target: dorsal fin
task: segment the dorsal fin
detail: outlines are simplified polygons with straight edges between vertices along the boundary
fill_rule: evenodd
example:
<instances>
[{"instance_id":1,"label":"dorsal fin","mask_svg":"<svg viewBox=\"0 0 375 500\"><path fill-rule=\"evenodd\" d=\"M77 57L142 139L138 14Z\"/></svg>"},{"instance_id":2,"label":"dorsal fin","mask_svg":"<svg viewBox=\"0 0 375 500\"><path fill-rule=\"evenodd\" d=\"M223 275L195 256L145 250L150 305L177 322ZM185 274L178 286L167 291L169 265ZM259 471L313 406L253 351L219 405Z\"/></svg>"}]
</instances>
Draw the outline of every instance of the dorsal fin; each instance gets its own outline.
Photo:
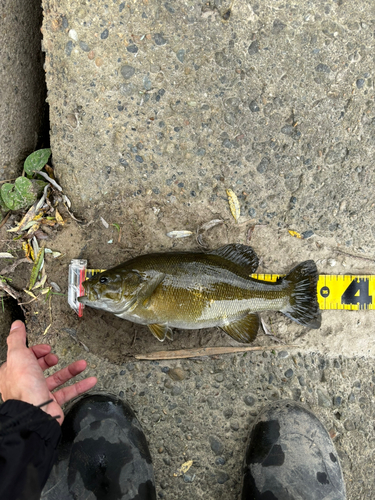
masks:
<instances>
[{"instance_id":1,"label":"dorsal fin","mask_svg":"<svg viewBox=\"0 0 375 500\"><path fill-rule=\"evenodd\" d=\"M247 275L255 273L258 266L259 260L254 250L249 246L244 245L240 244L229 244L210 252L209 254L219 256L227 260L236 265L240 266L241 271Z\"/></svg>"}]
</instances>

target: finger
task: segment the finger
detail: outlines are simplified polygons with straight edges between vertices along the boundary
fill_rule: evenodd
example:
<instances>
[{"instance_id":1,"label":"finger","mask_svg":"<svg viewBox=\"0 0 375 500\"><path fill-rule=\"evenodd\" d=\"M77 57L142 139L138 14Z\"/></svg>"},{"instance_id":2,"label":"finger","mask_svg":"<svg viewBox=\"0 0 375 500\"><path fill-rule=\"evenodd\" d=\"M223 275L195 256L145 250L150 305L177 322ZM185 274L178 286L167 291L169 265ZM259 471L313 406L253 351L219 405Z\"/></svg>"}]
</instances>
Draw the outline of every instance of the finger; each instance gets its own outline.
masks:
<instances>
[{"instance_id":1,"label":"finger","mask_svg":"<svg viewBox=\"0 0 375 500\"><path fill-rule=\"evenodd\" d=\"M77 396L86 392L93 388L97 382L97 377L90 377L75 383L72 385L59 390L53 394L57 402L60 406L64 404Z\"/></svg>"},{"instance_id":2,"label":"finger","mask_svg":"<svg viewBox=\"0 0 375 500\"><path fill-rule=\"evenodd\" d=\"M51 346L50 346L46 344L40 344L30 347L30 349L34 354L37 359L48 354L51 350Z\"/></svg>"},{"instance_id":3,"label":"finger","mask_svg":"<svg viewBox=\"0 0 375 500\"><path fill-rule=\"evenodd\" d=\"M79 360L69 365L69 366L58 371L46 379L47 385L49 390L52 391L61 385L62 385L71 379L85 370L87 366L86 360Z\"/></svg>"},{"instance_id":4,"label":"finger","mask_svg":"<svg viewBox=\"0 0 375 500\"><path fill-rule=\"evenodd\" d=\"M44 371L49 368L54 366L58 363L59 359L56 355L52 353L48 353L47 355L38 359L38 363L41 369Z\"/></svg>"},{"instance_id":5,"label":"finger","mask_svg":"<svg viewBox=\"0 0 375 500\"><path fill-rule=\"evenodd\" d=\"M10 333L7 339L8 349L8 355L11 350L15 349L26 348L26 331L25 326L23 322L18 320L13 322L11 326Z\"/></svg>"}]
</instances>

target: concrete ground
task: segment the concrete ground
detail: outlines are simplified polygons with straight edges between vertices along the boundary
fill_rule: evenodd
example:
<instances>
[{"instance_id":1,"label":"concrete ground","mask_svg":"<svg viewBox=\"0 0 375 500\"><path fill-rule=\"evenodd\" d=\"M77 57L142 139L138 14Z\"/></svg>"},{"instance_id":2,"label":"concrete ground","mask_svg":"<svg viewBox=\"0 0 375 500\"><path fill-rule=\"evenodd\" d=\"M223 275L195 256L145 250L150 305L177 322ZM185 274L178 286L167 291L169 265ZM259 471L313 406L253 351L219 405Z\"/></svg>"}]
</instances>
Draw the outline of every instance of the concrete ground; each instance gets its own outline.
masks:
<instances>
[{"instance_id":1,"label":"concrete ground","mask_svg":"<svg viewBox=\"0 0 375 500\"><path fill-rule=\"evenodd\" d=\"M225 222L205 236L209 249L233 242L251 244L262 259L260 272L284 273L303 259L316 260L320 274L374 274L374 205L373 172L375 111L373 78L375 13L373 2L319 1L287 3L280 1L144 1L79 2L67 0L44 0L43 47L45 51L53 162L57 178L72 201L72 211L87 224L70 223L50 244L65 254L58 262L46 261L47 274L66 291L67 268L71 257L87 257L90 267L108 268L142 252L199 249L195 237L172 241L165 234L172 230L196 230L211 219L222 218ZM67 307L65 298L53 298L51 311L53 322L46 337L65 364L81 356L89 361L88 375L97 374L99 388L125 397L136 411L146 433L154 461L159 499L237 499L240 492L242 460L251 423L265 401L291 398L309 406L329 430L339 454L350 500L373 498L375 489L372 454L375 445L373 312L323 311L322 328L311 332L275 313L263 315L275 334L286 344L273 350L273 341L259 334L255 344L265 347L264 352L218 356L214 358L155 362L130 360L129 354L155 350L235 344L216 330L176 333L174 343L158 344L145 329L87 308L81 321ZM30 338L40 342L51 313L31 306ZM226 195L228 187L237 194L242 214L237 224L231 216ZM194 463L184 475L177 471L188 459ZM104 227L101 219L121 227L121 239L114 226ZM302 233L304 240L291 237L288 228Z\"/></svg>"},{"instance_id":2,"label":"concrete ground","mask_svg":"<svg viewBox=\"0 0 375 500\"><path fill-rule=\"evenodd\" d=\"M171 499L238 499L241 489L241 472L247 439L253 421L264 403L282 398L303 402L321 419L334 441L342 466L349 499L372 499L374 490L373 455L375 444L374 421L374 402L375 379L372 360L367 357L350 357L334 354L330 356L301 349L280 349L272 351L168 362L128 362L118 366L105 361L100 357L87 352L76 342L68 338L53 341L57 350L65 360L83 357L89 362L88 375L99 375L98 388L124 397L136 411L147 437L154 462L158 498ZM194 465L184 474L179 473L180 466L191 459Z\"/></svg>"},{"instance_id":3,"label":"concrete ground","mask_svg":"<svg viewBox=\"0 0 375 500\"><path fill-rule=\"evenodd\" d=\"M0 16L2 21L0 28L0 66L1 70L0 91L0 181L12 179L21 174L23 162L28 154L32 153L41 141L42 125L45 116L45 99L46 95L45 78L43 67L43 56L41 50L41 37L40 28L42 20L42 10L39 0L26 1L22 0L2 0L0 7Z\"/></svg>"}]
</instances>

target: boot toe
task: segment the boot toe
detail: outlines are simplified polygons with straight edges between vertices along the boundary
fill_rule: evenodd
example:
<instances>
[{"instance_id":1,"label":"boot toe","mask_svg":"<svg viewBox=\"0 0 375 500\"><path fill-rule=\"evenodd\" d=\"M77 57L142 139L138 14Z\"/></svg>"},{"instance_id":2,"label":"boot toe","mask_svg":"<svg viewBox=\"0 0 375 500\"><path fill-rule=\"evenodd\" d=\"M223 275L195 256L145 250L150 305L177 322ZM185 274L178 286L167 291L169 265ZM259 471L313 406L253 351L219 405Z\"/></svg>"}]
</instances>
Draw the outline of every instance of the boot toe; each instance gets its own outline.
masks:
<instances>
[{"instance_id":1,"label":"boot toe","mask_svg":"<svg viewBox=\"0 0 375 500\"><path fill-rule=\"evenodd\" d=\"M266 406L258 416L251 433L245 459L242 496L242 500L295 500L299 499L320 500L342 500L346 499L344 482L337 453L326 429L313 413L293 401L282 401Z\"/></svg>"},{"instance_id":2,"label":"boot toe","mask_svg":"<svg viewBox=\"0 0 375 500\"><path fill-rule=\"evenodd\" d=\"M57 462L42 493L42 500L88 499L105 500L152 500L156 498L151 457L145 436L133 411L125 402L115 397L102 394L91 394L74 401L67 413L62 428L62 435Z\"/></svg>"}]
</instances>

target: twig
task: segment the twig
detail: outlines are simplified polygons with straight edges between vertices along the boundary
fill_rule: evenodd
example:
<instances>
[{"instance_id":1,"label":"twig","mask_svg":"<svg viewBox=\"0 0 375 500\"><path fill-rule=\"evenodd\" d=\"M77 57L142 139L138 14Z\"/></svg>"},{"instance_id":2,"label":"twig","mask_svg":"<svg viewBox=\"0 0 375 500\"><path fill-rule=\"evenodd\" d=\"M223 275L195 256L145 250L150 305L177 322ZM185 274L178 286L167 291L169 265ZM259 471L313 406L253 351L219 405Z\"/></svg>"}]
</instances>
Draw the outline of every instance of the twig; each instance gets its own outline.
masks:
<instances>
[{"instance_id":1,"label":"twig","mask_svg":"<svg viewBox=\"0 0 375 500\"><path fill-rule=\"evenodd\" d=\"M44 188L42 197L41 198L36 204L35 207L35 213L37 213L42 207L47 197L47 192L49 188L49 187L48 183Z\"/></svg>"},{"instance_id":2,"label":"twig","mask_svg":"<svg viewBox=\"0 0 375 500\"><path fill-rule=\"evenodd\" d=\"M9 273L14 272L14 271L19 264L27 262L30 263L31 261L27 258L23 258L16 261L10 265L4 268L0 271L0 275L8 274Z\"/></svg>"},{"instance_id":3,"label":"twig","mask_svg":"<svg viewBox=\"0 0 375 500\"><path fill-rule=\"evenodd\" d=\"M2 289L12 297L16 300L18 301L18 299L20 296L20 294L9 285L6 283L0 280L0 289Z\"/></svg>"},{"instance_id":4,"label":"twig","mask_svg":"<svg viewBox=\"0 0 375 500\"><path fill-rule=\"evenodd\" d=\"M88 352L90 352L89 348L81 341L79 339L78 342L84 349L85 350Z\"/></svg>"},{"instance_id":5,"label":"twig","mask_svg":"<svg viewBox=\"0 0 375 500\"><path fill-rule=\"evenodd\" d=\"M375 262L375 258L373 258L365 257L348 253L336 248L333 248L332 251L342 254L347 256L364 260L369 261L374 263Z\"/></svg>"},{"instance_id":6,"label":"twig","mask_svg":"<svg viewBox=\"0 0 375 500\"><path fill-rule=\"evenodd\" d=\"M255 225L251 225L248 230L247 232L246 243L249 244L252 236L253 230L254 232Z\"/></svg>"},{"instance_id":7,"label":"twig","mask_svg":"<svg viewBox=\"0 0 375 500\"><path fill-rule=\"evenodd\" d=\"M53 321L52 314L52 307L51 302L52 298L52 294L50 294L49 297L49 306L50 320L50 324L49 326L44 333L44 336L48 330L48 328L52 325Z\"/></svg>"},{"instance_id":8,"label":"twig","mask_svg":"<svg viewBox=\"0 0 375 500\"><path fill-rule=\"evenodd\" d=\"M257 224L256 221L258 220L254 219L247 219L245 220L237 223L238 226L242 226L246 224L251 224L256 226L261 225L268 225L266 224Z\"/></svg>"},{"instance_id":9,"label":"twig","mask_svg":"<svg viewBox=\"0 0 375 500\"><path fill-rule=\"evenodd\" d=\"M203 237L204 233L216 226L224 224L226 222L222 219L214 219L207 222L202 225L197 227L196 234L196 240L198 244L199 245L205 250L209 250L209 246L204 242Z\"/></svg>"},{"instance_id":10,"label":"twig","mask_svg":"<svg viewBox=\"0 0 375 500\"><path fill-rule=\"evenodd\" d=\"M17 179L11 179L7 180L1 180L0 183L1 184L9 182L12 182L16 180Z\"/></svg>"},{"instance_id":11,"label":"twig","mask_svg":"<svg viewBox=\"0 0 375 500\"><path fill-rule=\"evenodd\" d=\"M260 346L251 347L247 346L231 347L211 347L195 349L185 349L174 351L158 351L146 354L135 354L134 357L140 360L154 360L171 359L190 358L225 354L254 351L264 351L278 349L282 349L298 347L297 345L283 345L281 346L264 347Z\"/></svg>"},{"instance_id":12,"label":"twig","mask_svg":"<svg viewBox=\"0 0 375 500\"><path fill-rule=\"evenodd\" d=\"M0 289L2 289L17 301L18 304L25 315L25 317L27 313L24 307L23 308L23 303L19 302L21 295L21 294L11 287L11 286L4 282L0 280Z\"/></svg>"},{"instance_id":13,"label":"twig","mask_svg":"<svg viewBox=\"0 0 375 500\"><path fill-rule=\"evenodd\" d=\"M38 297L37 296L33 298L30 301L26 302L20 302L17 304L21 306L23 305L27 305L31 303L36 300L38 300Z\"/></svg>"},{"instance_id":14,"label":"twig","mask_svg":"<svg viewBox=\"0 0 375 500\"><path fill-rule=\"evenodd\" d=\"M45 173L41 171L34 171L39 175L40 175L46 179L49 183L59 191L62 192L63 190L59 184L53 179L50 177Z\"/></svg>"},{"instance_id":15,"label":"twig","mask_svg":"<svg viewBox=\"0 0 375 500\"><path fill-rule=\"evenodd\" d=\"M82 220L77 219L71 212L67 206L67 204L65 203L63 203L71 218L75 220L76 222L80 223L84 223L84 221ZM84 224L87 225L89 224ZM93 220L92 222L94 222Z\"/></svg>"},{"instance_id":16,"label":"twig","mask_svg":"<svg viewBox=\"0 0 375 500\"><path fill-rule=\"evenodd\" d=\"M11 213L11 211L9 211L6 215L3 220L0 224L0 228L6 223Z\"/></svg>"},{"instance_id":17,"label":"twig","mask_svg":"<svg viewBox=\"0 0 375 500\"><path fill-rule=\"evenodd\" d=\"M283 342L274 335L271 333L262 317L261 319L260 317L262 327L265 334L270 337L270 338L276 342L283 344L286 344Z\"/></svg>"},{"instance_id":18,"label":"twig","mask_svg":"<svg viewBox=\"0 0 375 500\"><path fill-rule=\"evenodd\" d=\"M135 329L133 338L132 340L131 347L133 347L135 343L136 339L137 332Z\"/></svg>"}]
</instances>

